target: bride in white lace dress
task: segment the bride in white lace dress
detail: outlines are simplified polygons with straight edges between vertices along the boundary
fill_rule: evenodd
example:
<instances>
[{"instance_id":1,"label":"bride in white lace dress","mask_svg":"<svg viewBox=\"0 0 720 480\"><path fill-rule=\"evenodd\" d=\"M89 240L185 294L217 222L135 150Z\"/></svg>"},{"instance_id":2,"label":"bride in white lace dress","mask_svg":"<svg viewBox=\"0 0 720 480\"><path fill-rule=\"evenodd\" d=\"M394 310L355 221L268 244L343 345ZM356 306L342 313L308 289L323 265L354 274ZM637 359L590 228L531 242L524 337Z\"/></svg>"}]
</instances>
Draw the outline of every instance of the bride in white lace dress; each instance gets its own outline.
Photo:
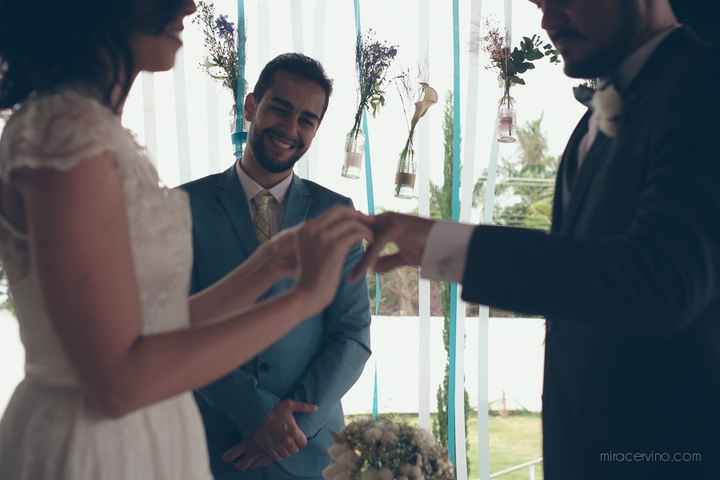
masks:
<instances>
[{"instance_id":1,"label":"bride in white lace dress","mask_svg":"<svg viewBox=\"0 0 720 480\"><path fill-rule=\"evenodd\" d=\"M185 193L160 186L155 169L120 122L119 113L135 74L140 70L159 71L172 68L184 17L195 11L192 0L82 1L44 3L44 12L33 13L33 2L4 2L0 17L0 109L15 107L0 142L0 256L7 271L26 352L26 377L16 390L0 424L0 478L17 480L84 479L201 479L210 477L202 424L189 390L205 385L234 369L330 302L338 283L343 259L351 245L370 235L364 216L346 209L335 210L264 244L251 259L207 291L187 299L192 257L190 212ZM284 296L254 305L258 296L276 280L297 273L297 289ZM20 19L34 18L31 32ZM120 73L133 66L127 82ZM131 53L132 63L125 62L124 53Z\"/></svg>"}]
</instances>

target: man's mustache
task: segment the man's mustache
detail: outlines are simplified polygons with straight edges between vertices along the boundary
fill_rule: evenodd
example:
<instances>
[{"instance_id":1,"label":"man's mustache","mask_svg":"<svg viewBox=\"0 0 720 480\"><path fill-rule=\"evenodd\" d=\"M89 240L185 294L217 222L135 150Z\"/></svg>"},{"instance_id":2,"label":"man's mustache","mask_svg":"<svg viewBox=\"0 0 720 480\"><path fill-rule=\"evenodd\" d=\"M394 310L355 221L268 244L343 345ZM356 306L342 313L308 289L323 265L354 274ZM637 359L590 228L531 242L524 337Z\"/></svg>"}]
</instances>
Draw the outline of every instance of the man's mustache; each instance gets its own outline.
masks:
<instances>
[{"instance_id":1,"label":"man's mustache","mask_svg":"<svg viewBox=\"0 0 720 480\"><path fill-rule=\"evenodd\" d=\"M298 138L292 138L277 130L273 129L267 129L263 131L263 135L269 135L279 139L285 141L290 144L295 148L302 149L304 146L303 142Z\"/></svg>"},{"instance_id":2,"label":"man's mustache","mask_svg":"<svg viewBox=\"0 0 720 480\"><path fill-rule=\"evenodd\" d=\"M548 34L553 43L557 44L558 42L567 41L576 41L585 39L586 37L578 32L573 30L566 29L564 30L560 30L548 31Z\"/></svg>"}]
</instances>

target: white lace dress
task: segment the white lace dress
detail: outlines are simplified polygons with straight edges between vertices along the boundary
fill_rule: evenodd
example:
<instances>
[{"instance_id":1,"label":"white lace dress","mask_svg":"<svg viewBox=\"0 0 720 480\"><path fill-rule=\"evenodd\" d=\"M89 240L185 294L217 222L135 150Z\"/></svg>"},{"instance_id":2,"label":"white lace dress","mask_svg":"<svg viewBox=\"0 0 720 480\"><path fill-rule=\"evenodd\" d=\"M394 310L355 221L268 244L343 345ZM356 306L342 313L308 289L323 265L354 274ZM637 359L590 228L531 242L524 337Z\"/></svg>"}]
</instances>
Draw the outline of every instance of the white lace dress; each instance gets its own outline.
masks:
<instances>
[{"instance_id":1,"label":"white lace dress","mask_svg":"<svg viewBox=\"0 0 720 480\"><path fill-rule=\"evenodd\" d=\"M43 295L28 247L28 239L5 219L0 219L0 257L7 271L26 356L26 377L17 388L0 423L0 479L15 480L133 480L150 479L173 480L210 478L204 431L199 413L189 392L117 419L103 418L88 407L74 370L49 319L43 300ZM185 328L189 325L187 297L192 258L190 210L185 193L161 187L155 169L115 115L92 99L69 89L57 93L31 98L8 122L0 142L0 180L10 182L13 169L47 167L65 171L73 168L79 161L107 151L114 152L124 187L129 221L129 235L140 294L145 334Z\"/></svg>"}]
</instances>

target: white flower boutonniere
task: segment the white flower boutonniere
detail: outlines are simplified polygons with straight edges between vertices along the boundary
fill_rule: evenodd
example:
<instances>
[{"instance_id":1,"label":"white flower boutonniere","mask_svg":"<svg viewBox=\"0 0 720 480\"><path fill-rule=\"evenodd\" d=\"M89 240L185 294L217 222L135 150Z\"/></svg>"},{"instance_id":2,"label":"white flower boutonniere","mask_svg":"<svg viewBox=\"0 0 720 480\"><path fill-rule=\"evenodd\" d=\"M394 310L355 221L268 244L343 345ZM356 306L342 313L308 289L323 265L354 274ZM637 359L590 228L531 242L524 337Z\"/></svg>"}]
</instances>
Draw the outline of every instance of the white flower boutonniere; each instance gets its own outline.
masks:
<instances>
[{"instance_id":1,"label":"white flower boutonniere","mask_svg":"<svg viewBox=\"0 0 720 480\"><path fill-rule=\"evenodd\" d=\"M604 134L610 138L616 137L618 132L618 124L623 112L623 100L616 88L611 85L607 85L596 92L592 100L592 109L598 123L598 127Z\"/></svg>"}]
</instances>

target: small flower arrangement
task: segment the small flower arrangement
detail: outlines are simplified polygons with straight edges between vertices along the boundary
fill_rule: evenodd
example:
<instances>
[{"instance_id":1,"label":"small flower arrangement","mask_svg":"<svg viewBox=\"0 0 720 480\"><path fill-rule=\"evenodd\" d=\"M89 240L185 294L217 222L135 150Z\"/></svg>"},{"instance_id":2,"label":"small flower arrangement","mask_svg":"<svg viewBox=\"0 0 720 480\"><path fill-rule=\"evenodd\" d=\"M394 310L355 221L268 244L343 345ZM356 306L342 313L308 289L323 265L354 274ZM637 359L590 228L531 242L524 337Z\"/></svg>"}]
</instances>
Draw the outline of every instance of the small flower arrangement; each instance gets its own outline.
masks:
<instances>
[{"instance_id":1,"label":"small flower arrangement","mask_svg":"<svg viewBox=\"0 0 720 480\"><path fill-rule=\"evenodd\" d=\"M363 111L371 110L374 117L385 102L385 90L390 81L388 77L389 70L398 52L397 47L376 39L373 30L369 30L364 36L358 35L356 41L356 67L358 78L358 102L353 125L346 139L346 155L343 167L343 176L354 178L359 177L359 168L362 160L364 141L361 134L361 123Z\"/></svg>"},{"instance_id":2,"label":"small flower arrangement","mask_svg":"<svg viewBox=\"0 0 720 480\"><path fill-rule=\"evenodd\" d=\"M351 132L357 132L360 128L360 122L363 111L371 109L374 116L378 110L385 105L385 89L389 83L388 72L398 52L397 47L375 39L374 30L369 30L363 37L358 36L356 40L356 63L359 85L358 106Z\"/></svg>"},{"instance_id":3,"label":"small flower arrangement","mask_svg":"<svg viewBox=\"0 0 720 480\"><path fill-rule=\"evenodd\" d=\"M416 167L414 159L415 151L413 143L416 126L422 117L426 114L430 107L438 102L438 93L426 82L421 81L416 83L410 80L410 71L406 70L395 79L397 89L402 102L403 111L408 129L408 136L400 156L395 180L396 186L396 196L400 198L412 198L415 183ZM418 78L426 77L419 70Z\"/></svg>"},{"instance_id":4,"label":"small flower arrangement","mask_svg":"<svg viewBox=\"0 0 720 480\"><path fill-rule=\"evenodd\" d=\"M208 52L205 62L200 67L214 79L221 81L224 86L232 91L235 103L238 102L237 82L238 78L238 62L235 24L229 20L227 15L216 15L214 4L201 0L197 4L197 16L192 20L202 28L205 46Z\"/></svg>"},{"instance_id":5,"label":"small flower arrangement","mask_svg":"<svg viewBox=\"0 0 720 480\"><path fill-rule=\"evenodd\" d=\"M429 433L402 423L396 423L386 420L375 421L368 419L354 422L347 426L342 433L334 434L334 443L328 452L334 462L323 471L323 477L328 480L454 480L454 471L446 456Z\"/></svg>"},{"instance_id":6,"label":"small flower arrangement","mask_svg":"<svg viewBox=\"0 0 720 480\"><path fill-rule=\"evenodd\" d=\"M482 41L484 49L490 58L490 63L486 68L496 70L507 91L514 85L525 85L526 81L521 76L531 69L535 69L535 62L547 57L552 64L560 64L559 52L549 43L543 44L539 35L534 35L530 37L523 37L519 47L511 48L505 35L496 24L488 20L486 24L487 32Z\"/></svg>"},{"instance_id":7,"label":"small flower arrangement","mask_svg":"<svg viewBox=\"0 0 720 480\"><path fill-rule=\"evenodd\" d=\"M514 101L509 91L513 85L525 85L526 81L521 77L528 71L535 68L535 62L547 57L552 64L560 63L559 52L549 43L543 43L537 34L530 37L523 37L519 47L511 48L507 37L496 24L488 20L486 24L487 34L480 40L483 47L490 59L490 64L485 68L496 70L504 88L504 93L499 103L497 131L498 131L498 141L502 143L515 143L514 130L517 122Z\"/></svg>"}]
</instances>

